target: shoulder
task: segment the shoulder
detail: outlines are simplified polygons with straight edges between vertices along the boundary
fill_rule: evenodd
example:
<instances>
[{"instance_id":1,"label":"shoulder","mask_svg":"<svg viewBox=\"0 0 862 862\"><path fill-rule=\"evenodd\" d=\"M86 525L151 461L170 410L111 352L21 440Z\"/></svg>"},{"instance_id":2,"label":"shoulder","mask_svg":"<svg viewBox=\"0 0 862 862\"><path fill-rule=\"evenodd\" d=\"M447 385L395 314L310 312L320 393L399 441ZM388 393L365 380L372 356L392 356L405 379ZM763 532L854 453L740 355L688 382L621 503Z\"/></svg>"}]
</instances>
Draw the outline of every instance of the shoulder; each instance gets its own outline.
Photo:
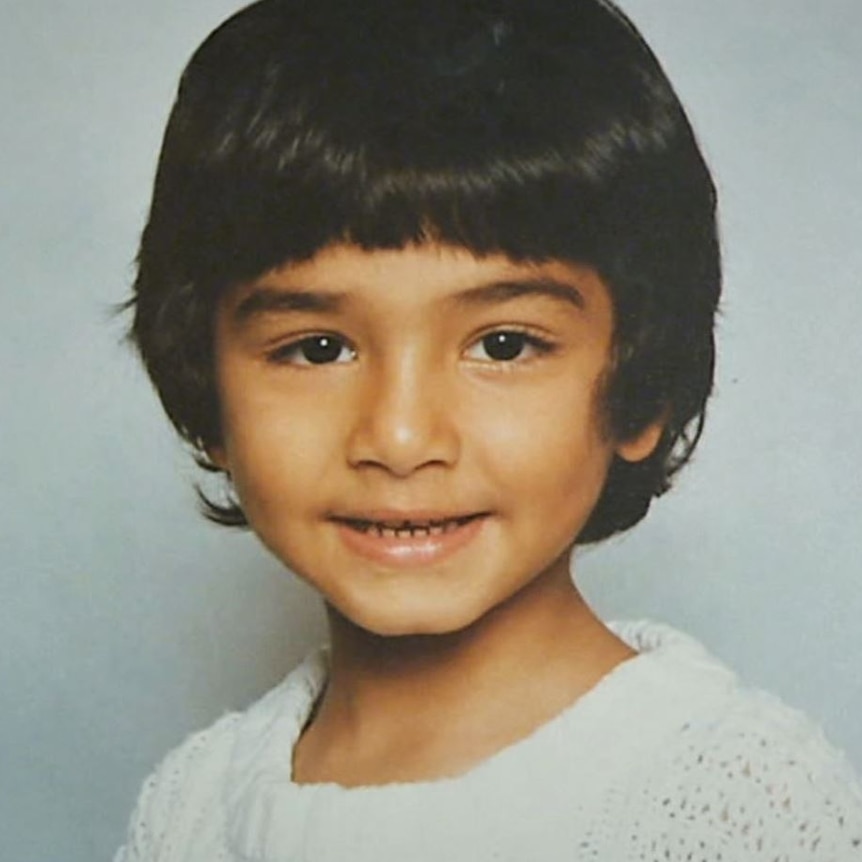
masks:
<instances>
[{"instance_id":1,"label":"shoulder","mask_svg":"<svg viewBox=\"0 0 862 862\"><path fill-rule=\"evenodd\" d=\"M153 862L166 856L163 851L167 842L173 842L192 812L204 812L214 804L213 793L227 767L241 714L231 713L224 716L208 728L193 734L167 755L143 783L130 822L125 844L115 857L115 862Z\"/></svg>"},{"instance_id":2,"label":"shoulder","mask_svg":"<svg viewBox=\"0 0 862 862\"><path fill-rule=\"evenodd\" d=\"M768 693L745 687L728 673L720 694L687 713L648 763L631 801L639 819L637 842L645 853L673 860L690 858L687 853L700 853L699 858L730 858L742 860L862 860L862 790L845 756L827 742L821 730L804 715ZM689 686L683 673L679 691L683 695ZM709 655L701 647L700 660Z\"/></svg>"},{"instance_id":3,"label":"shoulder","mask_svg":"<svg viewBox=\"0 0 862 862\"><path fill-rule=\"evenodd\" d=\"M116 853L115 862L152 862L171 859L198 859L200 852L209 852L214 859L217 848L223 847L226 827L225 802L238 771L238 762L244 765L275 732L290 731L293 719L298 722L319 688L323 662L318 654L312 654L280 684L243 712L229 712L207 728L194 733L167 755L142 785L130 822L125 845Z\"/></svg>"}]
</instances>

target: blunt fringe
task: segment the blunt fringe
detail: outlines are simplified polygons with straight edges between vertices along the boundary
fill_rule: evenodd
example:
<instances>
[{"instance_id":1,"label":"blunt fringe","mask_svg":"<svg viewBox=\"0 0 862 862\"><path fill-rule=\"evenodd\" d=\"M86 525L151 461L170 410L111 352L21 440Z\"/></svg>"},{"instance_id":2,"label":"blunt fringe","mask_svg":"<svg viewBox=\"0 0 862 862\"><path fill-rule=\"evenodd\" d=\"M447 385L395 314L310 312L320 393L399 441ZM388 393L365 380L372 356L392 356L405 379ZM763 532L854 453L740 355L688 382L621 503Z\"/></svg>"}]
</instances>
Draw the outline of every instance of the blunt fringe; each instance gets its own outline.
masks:
<instances>
[{"instance_id":1,"label":"blunt fringe","mask_svg":"<svg viewBox=\"0 0 862 862\"><path fill-rule=\"evenodd\" d=\"M664 428L658 448L641 463L614 460L601 499L577 542L594 542L636 524L691 456L701 433L714 370L713 329L721 282L714 187L686 115L654 55L629 21L609 2L594 0L261 0L236 14L210 35L193 56L181 80L161 150L150 213L142 237L134 286L132 336L172 423L208 469L207 448L220 443L221 430L213 351L214 312L224 291L284 263L307 259L333 243L349 242L370 250L431 241L460 246L478 255L503 253L517 261L565 260L593 265L610 289L615 311L614 354L603 392L608 432L622 442L659 420ZM202 496L205 514L221 524L245 525L243 512L230 493L221 503Z\"/></svg>"}]
</instances>

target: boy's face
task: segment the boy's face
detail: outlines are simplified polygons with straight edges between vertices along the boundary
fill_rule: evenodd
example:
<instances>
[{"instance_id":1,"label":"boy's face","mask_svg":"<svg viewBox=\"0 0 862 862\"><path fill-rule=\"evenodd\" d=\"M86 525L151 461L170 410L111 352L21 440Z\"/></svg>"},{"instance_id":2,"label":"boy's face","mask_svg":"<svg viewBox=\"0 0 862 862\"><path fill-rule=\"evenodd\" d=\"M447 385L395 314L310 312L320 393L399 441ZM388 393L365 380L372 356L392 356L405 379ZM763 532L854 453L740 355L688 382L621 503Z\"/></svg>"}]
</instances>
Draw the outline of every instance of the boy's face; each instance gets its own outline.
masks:
<instances>
[{"instance_id":1,"label":"boy's face","mask_svg":"<svg viewBox=\"0 0 862 862\"><path fill-rule=\"evenodd\" d=\"M231 475L250 525L274 554L316 588L335 609L361 627L382 635L445 633L467 627L541 575L565 574L568 551L597 501L613 453L632 460L646 456L655 444L658 428L622 445L607 438L601 418L601 384L612 353L613 311L608 291L592 269L559 263L525 264L499 255L477 258L463 249L429 244L368 253L350 245L329 247L307 262L285 266L231 292L220 305L216 330L216 358L223 419L223 442L211 454Z\"/></svg>"}]
</instances>

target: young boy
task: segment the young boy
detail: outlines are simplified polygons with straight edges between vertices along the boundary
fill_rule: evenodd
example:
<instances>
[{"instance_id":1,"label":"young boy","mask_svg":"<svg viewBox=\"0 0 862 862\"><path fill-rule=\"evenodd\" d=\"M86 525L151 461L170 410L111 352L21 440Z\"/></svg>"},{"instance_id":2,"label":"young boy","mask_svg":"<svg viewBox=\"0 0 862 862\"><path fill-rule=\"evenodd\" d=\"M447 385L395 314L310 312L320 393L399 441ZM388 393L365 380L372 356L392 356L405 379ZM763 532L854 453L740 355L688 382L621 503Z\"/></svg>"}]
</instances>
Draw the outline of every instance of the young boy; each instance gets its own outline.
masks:
<instances>
[{"instance_id":1,"label":"young boy","mask_svg":"<svg viewBox=\"0 0 862 862\"><path fill-rule=\"evenodd\" d=\"M165 138L136 280L134 337L171 420L208 468L225 474L227 498L204 501L209 515L223 524L249 524L273 554L317 589L327 605L331 642L246 713L228 715L172 753L144 787L120 862L247 860L862 860L862 795L847 766L805 719L766 696L747 689L691 639L658 624L603 625L586 605L569 577L569 551L634 526L689 458L700 434L714 370L713 321L721 286L714 189L686 117L657 62L631 24L605 0L313 0L262 0L239 13L206 39L184 74Z\"/></svg>"}]
</instances>

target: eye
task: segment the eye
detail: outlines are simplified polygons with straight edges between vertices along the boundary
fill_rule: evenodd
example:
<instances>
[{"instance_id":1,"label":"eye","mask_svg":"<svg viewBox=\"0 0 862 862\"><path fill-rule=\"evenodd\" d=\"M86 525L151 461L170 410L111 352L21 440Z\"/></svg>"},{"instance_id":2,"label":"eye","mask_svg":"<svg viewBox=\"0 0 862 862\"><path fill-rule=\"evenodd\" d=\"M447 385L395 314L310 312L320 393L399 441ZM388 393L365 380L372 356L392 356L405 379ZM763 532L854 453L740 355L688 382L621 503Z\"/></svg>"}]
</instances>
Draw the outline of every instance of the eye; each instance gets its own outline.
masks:
<instances>
[{"instance_id":1,"label":"eye","mask_svg":"<svg viewBox=\"0 0 862 862\"><path fill-rule=\"evenodd\" d=\"M325 334L315 334L278 348L270 354L270 358L277 363L300 365L319 365L352 362L356 355L354 349L338 336Z\"/></svg>"},{"instance_id":2,"label":"eye","mask_svg":"<svg viewBox=\"0 0 862 862\"><path fill-rule=\"evenodd\" d=\"M474 344L468 351L469 358L495 362L510 362L549 353L553 350L553 345L549 342L528 333L516 330L496 330L485 335Z\"/></svg>"}]
</instances>

